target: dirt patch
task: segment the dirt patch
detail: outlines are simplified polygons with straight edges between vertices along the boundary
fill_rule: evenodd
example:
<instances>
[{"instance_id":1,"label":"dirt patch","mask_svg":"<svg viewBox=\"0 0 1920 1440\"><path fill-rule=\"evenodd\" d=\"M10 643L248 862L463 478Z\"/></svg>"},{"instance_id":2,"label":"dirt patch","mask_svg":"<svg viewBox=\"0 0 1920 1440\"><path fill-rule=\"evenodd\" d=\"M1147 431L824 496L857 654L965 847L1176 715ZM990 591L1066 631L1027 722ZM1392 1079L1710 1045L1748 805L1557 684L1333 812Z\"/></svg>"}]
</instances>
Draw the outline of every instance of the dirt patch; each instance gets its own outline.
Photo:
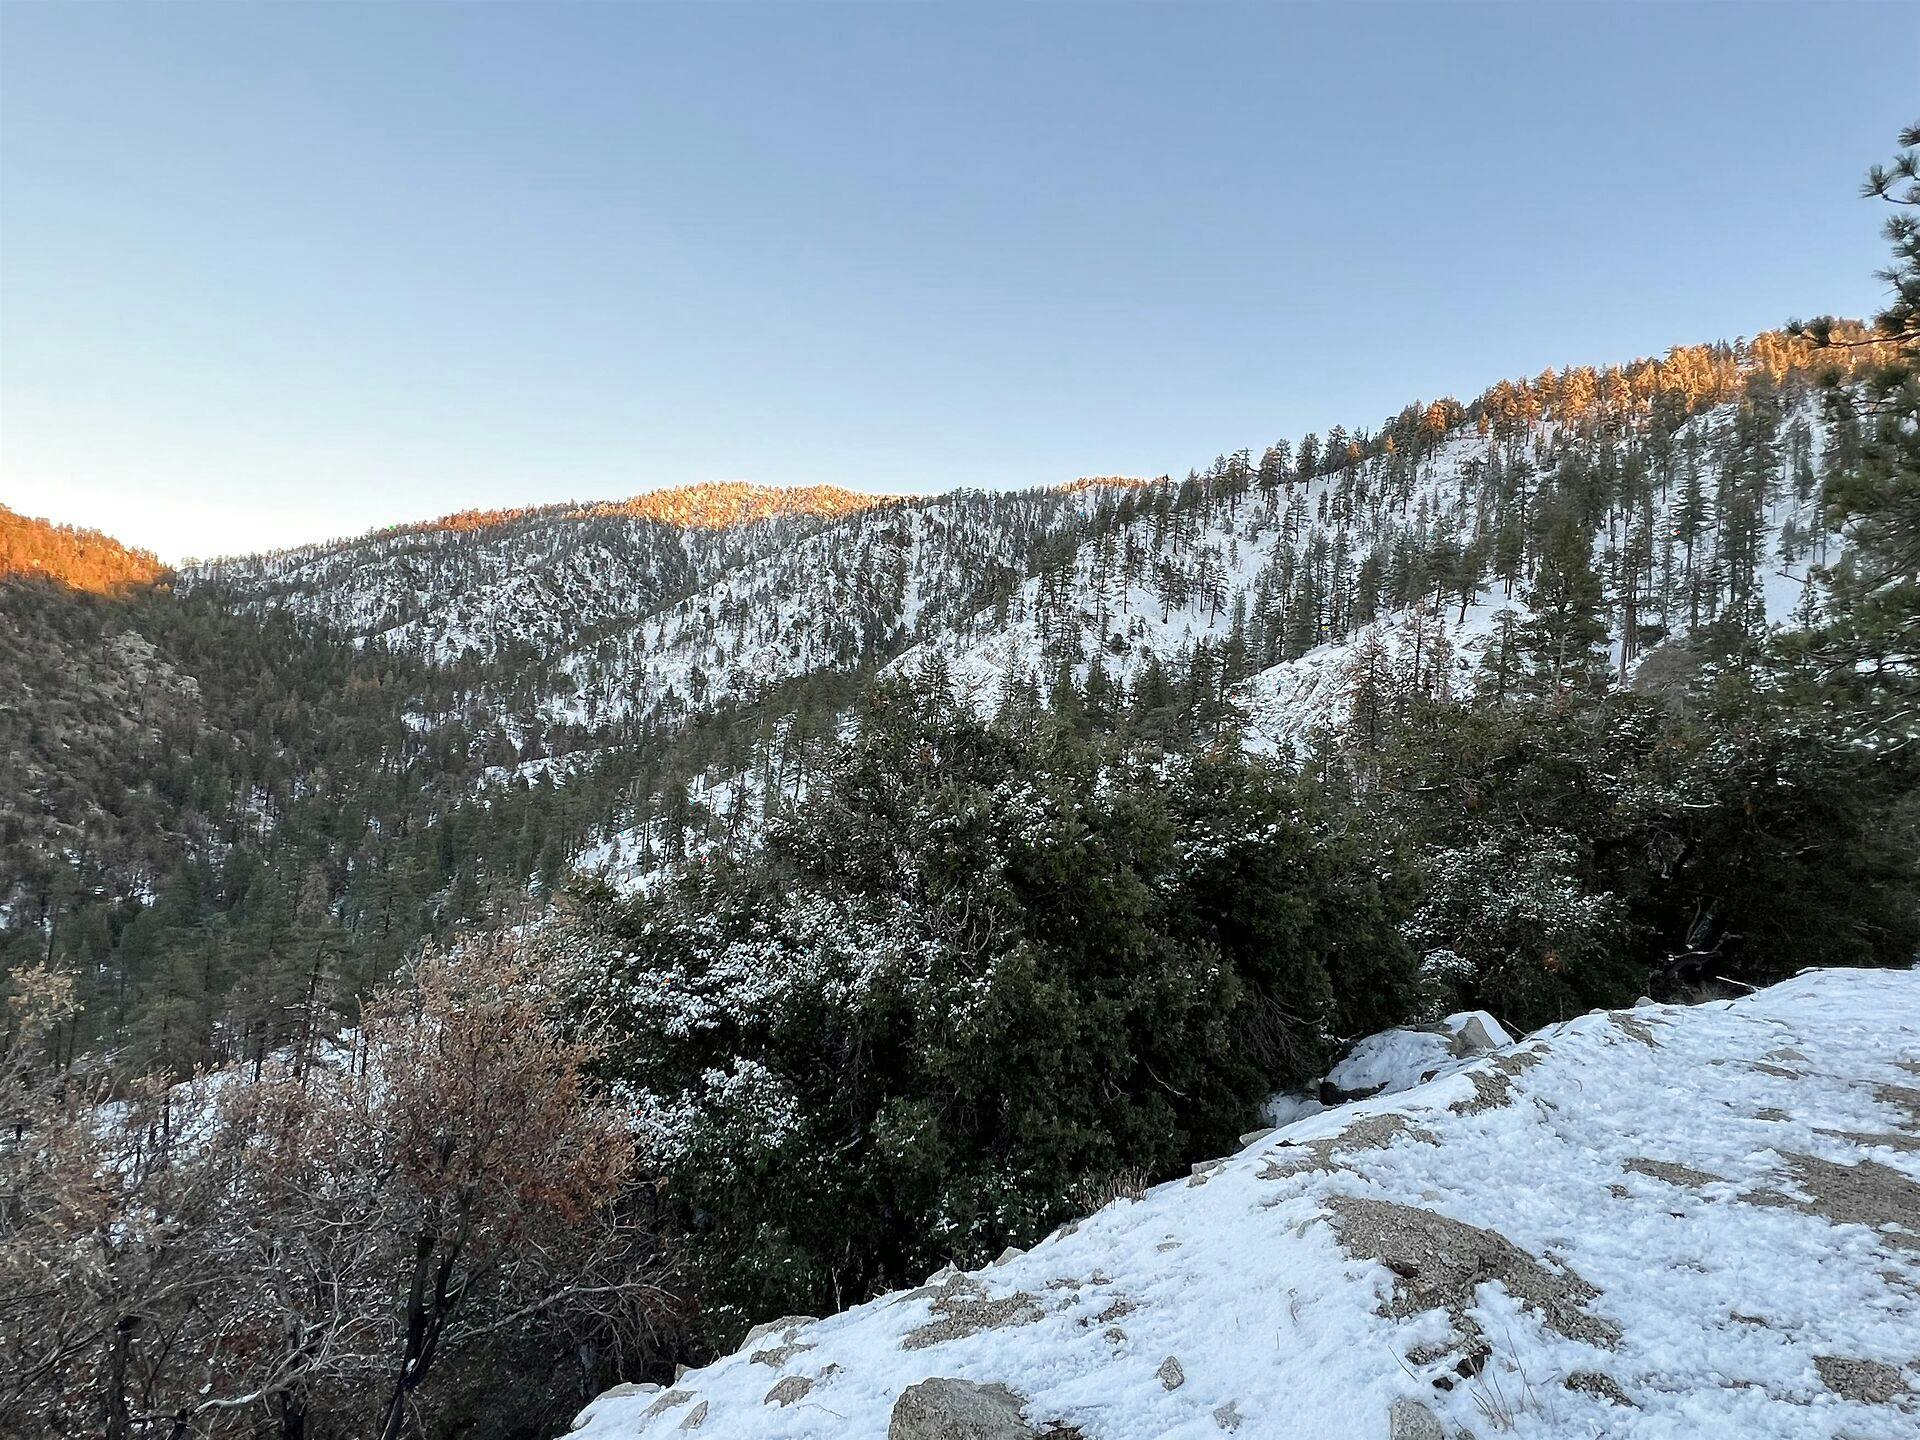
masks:
<instances>
[{"instance_id":1,"label":"dirt patch","mask_svg":"<svg viewBox=\"0 0 1920 1440\"><path fill-rule=\"evenodd\" d=\"M1500 1235L1427 1210L1366 1197L1331 1196L1325 1201L1341 1244L1350 1256L1380 1260L1397 1277L1388 1314L1403 1319L1435 1309L1445 1309L1457 1330L1474 1337L1480 1332L1465 1310L1474 1303L1474 1288L1482 1282L1499 1281L1510 1295L1541 1315L1546 1324L1570 1339L1612 1348L1621 1334L1616 1324L1579 1308L1600 1293L1574 1272L1550 1269Z\"/></svg>"},{"instance_id":2,"label":"dirt patch","mask_svg":"<svg viewBox=\"0 0 1920 1440\"><path fill-rule=\"evenodd\" d=\"M1883 1084L1876 1087L1875 1096L1877 1101L1901 1110L1905 1117L1905 1128L1920 1130L1920 1089L1892 1084Z\"/></svg>"},{"instance_id":3,"label":"dirt patch","mask_svg":"<svg viewBox=\"0 0 1920 1440\"><path fill-rule=\"evenodd\" d=\"M1493 1057L1489 1062L1490 1070L1477 1069L1464 1072L1475 1092L1473 1097L1449 1105L1450 1113L1471 1115L1511 1105L1515 1078L1542 1062L1545 1052L1536 1048Z\"/></svg>"},{"instance_id":4,"label":"dirt patch","mask_svg":"<svg viewBox=\"0 0 1920 1440\"><path fill-rule=\"evenodd\" d=\"M1903 1373L1891 1365L1859 1358L1835 1356L1817 1356L1814 1362L1822 1380L1829 1389L1847 1399L1863 1403L1886 1404L1913 1393Z\"/></svg>"},{"instance_id":5,"label":"dirt patch","mask_svg":"<svg viewBox=\"0 0 1920 1440\"><path fill-rule=\"evenodd\" d=\"M1864 1148L1885 1148L1907 1153L1920 1152L1920 1137L1911 1134L1896 1132L1860 1132L1826 1129L1820 1129L1817 1133Z\"/></svg>"},{"instance_id":6,"label":"dirt patch","mask_svg":"<svg viewBox=\"0 0 1920 1440\"><path fill-rule=\"evenodd\" d=\"M1623 1407L1638 1408L1612 1377L1602 1372L1580 1371L1568 1376L1563 1383L1568 1390L1593 1396Z\"/></svg>"},{"instance_id":7,"label":"dirt patch","mask_svg":"<svg viewBox=\"0 0 1920 1440\"><path fill-rule=\"evenodd\" d=\"M1814 1198L1800 1208L1836 1223L1859 1223L1876 1231L1885 1242L1905 1250L1920 1250L1920 1185L1892 1168L1867 1159L1845 1166L1804 1154L1788 1154L1795 1183ZM1893 1234L1884 1229L1888 1226L1900 1227Z\"/></svg>"},{"instance_id":8,"label":"dirt patch","mask_svg":"<svg viewBox=\"0 0 1920 1440\"><path fill-rule=\"evenodd\" d=\"M1451 1113L1466 1116L1506 1107L1512 1103L1513 1077L1504 1074L1475 1071L1465 1072L1475 1094L1470 1098L1452 1103L1448 1108Z\"/></svg>"},{"instance_id":9,"label":"dirt patch","mask_svg":"<svg viewBox=\"0 0 1920 1440\"><path fill-rule=\"evenodd\" d=\"M1433 1132L1413 1125L1400 1113L1388 1113L1364 1117L1353 1122L1336 1135L1299 1144L1290 1142L1282 1147L1280 1154L1266 1160L1256 1178L1267 1180L1281 1179L1313 1172L1328 1173L1345 1168L1337 1159L1340 1154L1387 1148L1403 1139L1438 1145L1438 1138ZM1287 1150L1303 1150L1305 1155L1288 1155Z\"/></svg>"},{"instance_id":10,"label":"dirt patch","mask_svg":"<svg viewBox=\"0 0 1920 1440\"><path fill-rule=\"evenodd\" d=\"M1043 1311L1035 1297L1023 1291L999 1298L988 1298L977 1284L962 1278L950 1284L931 1302L930 1311L937 1318L905 1335L901 1343L903 1349L915 1350L970 1336L986 1330L1034 1323L1042 1318Z\"/></svg>"},{"instance_id":11,"label":"dirt patch","mask_svg":"<svg viewBox=\"0 0 1920 1440\"><path fill-rule=\"evenodd\" d=\"M1681 1188L1697 1188L1716 1183L1724 1183L1723 1178L1682 1164L1643 1157L1631 1157L1625 1163L1626 1170L1652 1177Z\"/></svg>"}]
</instances>

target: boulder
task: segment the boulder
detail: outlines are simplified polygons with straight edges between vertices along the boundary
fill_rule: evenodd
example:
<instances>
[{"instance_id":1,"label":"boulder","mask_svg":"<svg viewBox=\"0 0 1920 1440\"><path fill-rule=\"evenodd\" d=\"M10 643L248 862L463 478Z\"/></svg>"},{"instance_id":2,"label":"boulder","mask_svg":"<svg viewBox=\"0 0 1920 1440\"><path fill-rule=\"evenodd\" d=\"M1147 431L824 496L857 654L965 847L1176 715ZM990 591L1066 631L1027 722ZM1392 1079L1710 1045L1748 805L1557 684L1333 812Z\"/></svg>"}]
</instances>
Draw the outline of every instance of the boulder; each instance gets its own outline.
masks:
<instances>
[{"instance_id":1,"label":"boulder","mask_svg":"<svg viewBox=\"0 0 1920 1440\"><path fill-rule=\"evenodd\" d=\"M1176 1356L1168 1355L1155 1374L1165 1390L1170 1391L1177 1389L1185 1383L1184 1370Z\"/></svg>"},{"instance_id":2,"label":"boulder","mask_svg":"<svg viewBox=\"0 0 1920 1440\"><path fill-rule=\"evenodd\" d=\"M936 1376L906 1389L894 1405L886 1440L1034 1440L1038 1433L1021 1416L1022 1398L1004 1386Z\"/></svg>"},{"instance_id":3,"label":"boulder","mask_svg":"<svg viewBox=\"0 0 1920 1440\"><path fill-rule=\"evenodd\" d=\"M1445 1440L1445 1433L1438 1419L1427 1406L1417 1400L1401 1399L1393 1402L1389 1417L1389 1440Z\"/></svg>"},{"instance_id":4,"label":"boulder","mask_svg":"<svg viewBox=\"0 0 1920 1440\"><path fill-rule=\"evenodd\" d=\"M1495 1048L1500 1044L1507 1043L1504 1038L1496 1039L1478 1014L1470 1014L1452 1036L1448 1047L1451 1057L1459 1059L1469 1058Z\"/></svg>"}]
</instances>

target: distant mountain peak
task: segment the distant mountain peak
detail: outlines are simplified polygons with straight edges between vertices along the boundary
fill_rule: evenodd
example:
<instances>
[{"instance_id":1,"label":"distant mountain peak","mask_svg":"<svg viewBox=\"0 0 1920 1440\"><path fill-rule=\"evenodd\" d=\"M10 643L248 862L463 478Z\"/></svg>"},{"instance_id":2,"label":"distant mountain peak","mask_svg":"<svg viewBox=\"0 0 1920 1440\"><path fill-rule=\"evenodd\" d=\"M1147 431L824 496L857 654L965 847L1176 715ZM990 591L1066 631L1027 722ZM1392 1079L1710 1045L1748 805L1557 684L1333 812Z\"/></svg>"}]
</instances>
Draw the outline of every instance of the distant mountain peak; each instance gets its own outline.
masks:
<instances>
[{"instance_id":1,"label":"distant mountain peak","mask_svg":"<svg viewBox=\"0 0 1920 1440\"><path fill-rule=\"evenodd\" d=\"M1120 476L1092 476L1078 478L1055 487L1062 493L1075 493L1098 489L1135 490L1150 486L1159 482L1151 478ZM1158 477L1163 480L1168 477Z\"/></svg>"},{"instance_id":2,"label":"distant mountain peak","mask_svg":"<svg viewBox=\"0 0 1920 1440\"><path fill-rule=\"evenodd\" d=\"M60 524L20 514L0 504L0 581L11 579L45 580L77 590L106 594L156 583L170 572L151 552L124 545L97 530Z\"/></svg>"},{"instance_id":3,"label":"distant mountain peak","mask_svg":"<svg viewBox=\"0 0 1920 1440\"><path fill-rule=\"evenodd\" d=\"M831 485L782 487L723 480L646 492L622 501L604 502L580 507L585 515L621 515L698 529L721 529L774 517L797 516L832 519L861 511L898 497L854 491Z\"/></svg>"}]
</instances>

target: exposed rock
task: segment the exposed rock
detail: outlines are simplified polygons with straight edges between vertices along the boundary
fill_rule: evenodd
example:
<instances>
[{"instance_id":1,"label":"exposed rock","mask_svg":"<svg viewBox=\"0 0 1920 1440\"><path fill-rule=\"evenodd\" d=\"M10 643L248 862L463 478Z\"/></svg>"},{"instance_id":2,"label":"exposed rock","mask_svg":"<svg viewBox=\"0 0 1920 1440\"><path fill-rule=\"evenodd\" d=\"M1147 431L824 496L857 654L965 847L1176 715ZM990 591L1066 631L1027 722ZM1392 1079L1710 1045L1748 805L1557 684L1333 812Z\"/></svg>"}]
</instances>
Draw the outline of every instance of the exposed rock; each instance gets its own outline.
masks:
<instances>
[{"instance_id":1,"label":"exposed rock","mask_svg":"<svg viewBox=\"0 0 1920 1440\"><path fill-rule=\"evenodd\" d=\"M1389 1440L1445 1440L1445 1433L1438 1419L1427 1406L1416 1400L1404 1398L1394 1401L1389 1414Z\"/></svg>"},{"instance_id":2,"label":"exposed rock","mask_svg":"<svg viewBox=\"0 0 1920 1440\"><path fill-rule=\"evenodd\" d=\"M1866 1359L1836 1356L1817 1356L1814 1362L1822 1380L1831 1390L1847 1399L1865 1403L1886 1404L1913 1392L1902 1372L1891 1365Z\"/></svg>"},{"instance_id":3,"label":"exposed rock","mask_svg":"<svg viewBox=\"0 0 1920 1440\"><path fill-rule=\"evenodd\" d=\"M1436 1308L1445 1309L1462 1334L1477 1335L1479 1329L1466 1313L1478 1284L1497 1279L1513 1297L1538 1312L1549 1326L1570 1339L1611 1347L1619 1340L1618 1326L1579 1307L1599 1295L1592 1285L1569 1270L1552 1271L1501 1235L1419 1208L1361 1196L1336 1195L1325 1198L1343 1249L1355 1257L1377 1259L1397 1276L1389 1313L1402 1319Z\"/></svg>"},{"instance_id":4,"label":"exposed rock","mask_svg":"<svg viewBox=\"0 0 1920 1440\"><path fill-rule=\"evenodd\" d=\"M1563 1383L1568 1390L1597 1397L1619 1406L1637 1408L1615 1380L1604 1372L1578 1371L1568 1376Z\"/></svg>"},{"instance_id":5,"label":"exposed rock","mask_svg":"<svg viewBox=\"0 0 1920 1440\"><path fill-rule=\"evenodd\" d=\"M1628 1171L1649 1176L1680 1188L1697 1188L1716 1183L1724 1183L1723 1178L1682 1164L1635 1156L1628 1159L1624 1165Z\"/></svg>"},{"instance_id":6,"label":"exposed rock","mask_svg":"<svg viewBox=\"0 0 1920 1440\"><path fill-rule=\"evenodd\" d=\"M992 1264L996 1266L1003 1265L1025 1253L1020 1247L1008 1246L996 1257Z\"/></svg>"},{"instance_id":7,"label":"exposed rock","mask_svg":"<svg viewBox=\"0 0 1920 1440\"><path fill-rule=\"evenodd\" d=\"M694 1399L693 1392L674 1389L663 1392L648 1409L644 1414L648 1417L653 1417Z\"/></svg>"},{"instance_id":8,"label":"exposed rock","mask_svg":"<svg viewBox=\"0 0 1920 1440\"><path fill-rule=\"evenodd\" d=\"M1659 1048L1659 1043L1650 1027L1642 1020L1635 1017L1632 1012L1623 1010L1608 1012L1609 1018L1616 1027L1633 1039L1651 1048Z\"/></svg>"},{"instance_id":9,"label":"exposed rock","mask_svg":"<svg viewBox=\"0 0 1920 1440\"><path fill-rule=\"evenodd\" d=\"M813 1344L801 1342L786 1344L756 1352L751 1357L752 1363L764 1364L776 1369L780 1368L795 1355L817 1348Z\"/></svg>"},{"instance_id":10,"label":"exposed rock","mask_svg":"<svg viewBox=\"0 0 1920 1440\"><path fill-rule=\"evenodd\" d=\"M764 1398L764 1403L777 1404L784 1407L806 1396L813 1387L813 1380L803 1376L787 1376L782 1378L769 1390Z\"/></svg>"},{"instance_id":11,"label":"exposed rock","mask_svg":"<svg viewBox=\"0 0 1920 1440\"><path fill-rule=\"evenodd\" d=\"M906 1389L894 1404L886 1440L1033 1440L1038 1433L1021 1418L1022 1398L1001 1384L984 1384L957 1378L934 1377Z\"/></svg>"},{"instance_id":12,"label":"exposed rock","mask_svg":"<svg viewBox=\"0 0 1920 1440\"><path fill-rule=\"evenodd\" d=\"M704 1424L710 1409L710 1401L702 1399L682 1421L678 1428L682 1431L690 1431L698 1429Z\"/></svg>"},{"instance_id":13,"label":"exposed rock","mask_svg":"<svg viewBox=\"0 0 1920 1440\"><path fill-rule=\"evenodd\" d=\"M1473 1015L1451 1036L1448 1047L1449 1053L1453 1058L1464 1059L1497 1048L1498 1042L1488 1032L1485 1025L1477 1015Z\"/></svg>"},{"instance_id":14,"label":"exposed rock","mask_svg":"<svg viewBox=\"0 0 1920 1440\"><path fill-rule=\"evenodd\" d=\"M741 1350L750 1350L754 1342L770 1334L780 1334L783 1339L791 1337L787 1333L803 1325L816 1323L817 1317L802 1315L788 1315L775 1320L756 1325L748 1331L740 1347Z\"/></svg>"},{"instance_id":15,"label":"exposed rock","mask_svg":"<svg viewBox=\"0 0 1920 1440\"><path fill-rule=\"evenodd\" d=\"M1043 1311L1034 1296L1023 1291L999 1298L988 1298L981 1287L964 1276L945 1286L929 1307L936 1318L907 1334L901 1342L903 1349L916 1350L972 1335L985 1330L1033 1323L1042 1318Z\"/></svg>"},{"instance_id":16,"label":"exposed rock","mask_svg":"<svg viewBox=\"0 0 1920 1440\"><path fill-rule=\"evenodd\" d=\"M1176 1356L1169 1355L1157 1369L1156 1374L1164 1389L1170 1391L1180 1388L1185 1382L1184 1370Z\"/></svg>"},{"instance_id":17,"label":"exposed rock","mask_svg":"<svg viewBox=\"0 0 1920 1440\"><path fill-rule=\"evenodd\" d=\"M1265 1127L1242 1134L1239 1138L1239 1145L1243 1149L1264 1139L1276 1133L1278 1127Z\"/></svg>"},{"instance_id":18,"label":"exposed rock","mask_svg":"<svg viewBox=\"0 0 1920 1440\"><path fill-rule=\"evenodd\" d=\"M1387 1148L1403 1138L1429 1144L1439 1143L1433 1132L1410 1124L1402 1114L1387 1114L1361 1117L1336 1135L1304 1142L1285 1142L1256 1174L1259 1179L1279 1179L1311 1172L1330 1172L1343 1168L1336 1157L1343 1151L1360 1151ZM1294 1149L1305 1150L1305 1155L1296 1157L1288 1153Z\"/></svg>"},{"instance_id":19,"label":"exposed rock","mask_svg":"<svg viewBox=\"0 0 1920 1440\"><path fill-rule=\"evenodd\" d=\"M1212 1417L1218 1427L1230 1433L1238 1432L1243 1419L1236 1402L1229 1401L1213 1409Z\"/></svg>"},{"instance_id":20,"label":"exposed rock","mask_svg":"<svg viewBox=\"0 0 1920 1440\"><path fill-rule=\"evenodd\" d=\"M1507 1106L1512 1103L1513 1078L1501 1073L1475 1070L1464 1073L1475 1091L1473 1097L1452 1103L1449 1107L1450 1112L1459 1115L1472 1115Z\"/></svg>"},{"instance_id":21,"label":"exposed rock","mask_svg":"<svg viewBox=\"0 0 1920 1440\"><path fill-rule=\"evenodd\" d=\"M653 1393L661 1389L659 1384L651 1382L624 1382L614 1386L603 1392L603 1398L640 1395Z\"/></svg>"}]
</instances>

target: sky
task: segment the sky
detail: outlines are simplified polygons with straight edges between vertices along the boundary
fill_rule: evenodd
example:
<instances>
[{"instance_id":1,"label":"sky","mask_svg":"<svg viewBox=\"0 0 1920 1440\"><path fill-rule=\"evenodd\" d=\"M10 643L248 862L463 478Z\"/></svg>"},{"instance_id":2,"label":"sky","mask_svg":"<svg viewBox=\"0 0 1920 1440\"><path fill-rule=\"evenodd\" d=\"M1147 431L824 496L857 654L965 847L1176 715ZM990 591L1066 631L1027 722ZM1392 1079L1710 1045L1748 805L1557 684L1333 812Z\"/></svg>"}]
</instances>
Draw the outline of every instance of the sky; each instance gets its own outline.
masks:
<instances>
[{"instance_id":1,"label":"sky","mask_svg":"<svg viewBox=\"0 0 1920 1440\"><path fill-rule=\"evenodd\" d=\"M1623 361L1680 343L1748 335L1802 314L1871 312L1886 248L1858 179L1920 115L1920 5L1343 6L807 4L53 4L0 2L0 504L104 530L175 560L315 540L465 508L603 497L718 478L912 492L1188 471L1232 450L1380 420L1407 404L1568 363Z\"/></svg>"}]
</instances>

